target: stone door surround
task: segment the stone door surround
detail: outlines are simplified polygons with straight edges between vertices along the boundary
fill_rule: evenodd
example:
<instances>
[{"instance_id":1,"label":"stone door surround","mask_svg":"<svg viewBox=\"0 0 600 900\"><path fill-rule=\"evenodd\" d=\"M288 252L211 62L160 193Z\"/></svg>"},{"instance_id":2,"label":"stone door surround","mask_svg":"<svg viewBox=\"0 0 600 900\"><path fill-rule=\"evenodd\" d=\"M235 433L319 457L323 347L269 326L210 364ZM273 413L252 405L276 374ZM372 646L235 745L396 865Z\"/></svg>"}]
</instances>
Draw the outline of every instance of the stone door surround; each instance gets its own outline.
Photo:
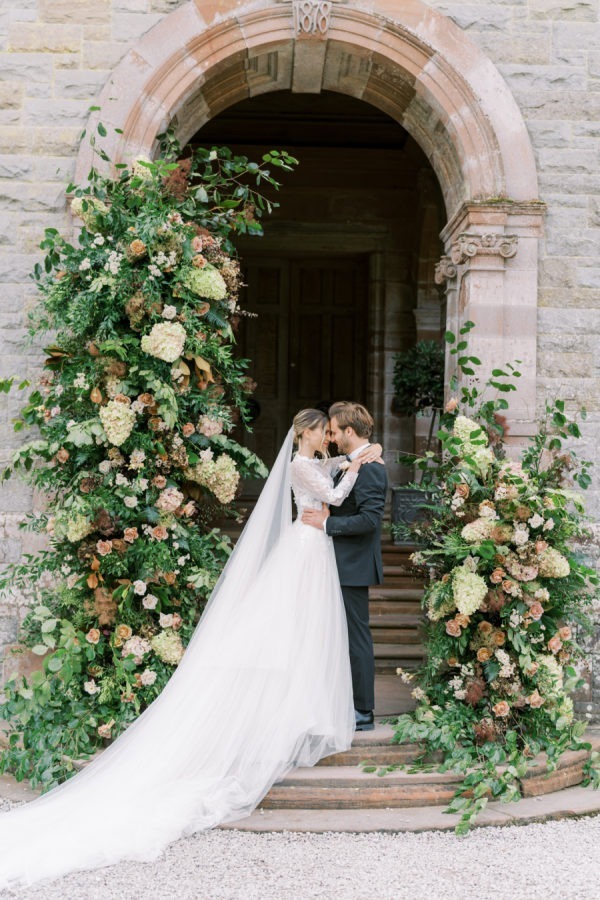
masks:
<instances>
[{"instance_id":1,"label":"stone door surround","mask_svg":"<svg viewBox=\"0 0 600 900\"><path fill-rule=\"evenodd\" d=\"M444 195L448 223L442 235L446 250L438 270L439 282L447 284L449 323L472 319L478 324L470 345L489 368L517 358L523 374L510 422L512 437L529 434L535 415L536 331L538 246L544 209L539 200L533 149L518 106L495 66L451 20L418 0L240 0L194 0L167 15L132 46L110 78L97 101L101 112L91 114L89 131L101 120L110 130L102 145L114 162L155 153L156 135L173 123L183 144L214 115L247 97L278 90L309 93L331 90L356 96L391 115L415 138L430 160ZM78 158L77 177L84 179L94 159L88 145L82 145Z\"/></svg>"}]
</instances>

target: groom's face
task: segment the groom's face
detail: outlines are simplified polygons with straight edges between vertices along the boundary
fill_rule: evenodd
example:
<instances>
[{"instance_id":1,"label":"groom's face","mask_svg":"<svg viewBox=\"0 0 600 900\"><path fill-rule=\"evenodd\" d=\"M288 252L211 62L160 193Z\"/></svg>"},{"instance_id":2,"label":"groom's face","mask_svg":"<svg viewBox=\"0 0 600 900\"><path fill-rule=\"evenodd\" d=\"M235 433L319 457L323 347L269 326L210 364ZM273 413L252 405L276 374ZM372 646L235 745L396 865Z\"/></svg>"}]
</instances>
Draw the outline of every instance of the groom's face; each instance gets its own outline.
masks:
<instances>
[{"instance_id":1,"label":"groom's face","mask_svg":"<svg viewBox=\"0 0 600 900\"><path fill-rule=\"evenodd\" d=\"M348 435L345 431L351 431L351 429L346 429L342 430L339 425L336 417L333 417L330 422L331 436L331 441L336 444L340 453L345 454L349 452L348 439Z\"/></svg>"}]
</instances>

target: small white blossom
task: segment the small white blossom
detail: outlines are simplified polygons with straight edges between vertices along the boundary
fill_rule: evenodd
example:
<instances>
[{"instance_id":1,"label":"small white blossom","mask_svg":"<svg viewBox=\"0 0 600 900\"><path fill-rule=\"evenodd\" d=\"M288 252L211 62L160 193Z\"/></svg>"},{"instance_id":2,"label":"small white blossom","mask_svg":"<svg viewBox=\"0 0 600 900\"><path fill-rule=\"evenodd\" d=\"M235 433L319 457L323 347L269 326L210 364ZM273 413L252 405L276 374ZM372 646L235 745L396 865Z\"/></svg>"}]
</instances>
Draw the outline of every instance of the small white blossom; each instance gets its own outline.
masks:
<instances>
[{"instance_id":1,"label":"small white blossom","mask_svg":"<svg viewBox=\"0 0 600 900\"><path fill-rule=\"evenodd\" d=\"M122 486L129 485L129 481L126 476L125 476L120 472L118 472L115 477L115 482L117 485Z\"/></svg>"},{"instance_id":2,"label":"small white blossom","mask_svg":"<svg viewBox=\"0 0 600 900\"><path fill-rule=\"evenodd\" d=\"M142 580L136 580L133 584L134 593L137 595L142 596L146 593L147 589L146 583Z\"/></svg>"},{"instance_id":3,"label":"small white blossom","mask_svg":"<svg viewBox=\"0 0 600 900\"><path fill-rule=\"evenodd\" d=\"M100 688L93 679L85 682L83 688L84 686L84 691L90 695L94 695L100 692Z\"/></svg>"},{"instance_id":4,"label":"small white blossom","mask_svg":"<svg viewBox=\"0 0 600 900\"><path fill-rule=\"evenodd\" d=\"M537 513L535 513L528 521L529 526L534 529L538 528L544 524L544 520L542 516Z\"/></svg>"},{"instance_id":5,"label":"small white blossom","mask_svg":"<svg viewBox=\"0 0 600 900\"><path fill-rule=\"evenodd\" d=\"M91 269L91 263L90 259L86 257L81 262L79 266L79 270L82 271L86 271L90 269Z\"/></svg>"},{"instance_id":6,"label":"small white blossom","mask_svg":"<svg viewBox=\"0 0 600 900\"><path fill-rule=\"evenodd\" d=\"M98 465L99 471L103 474L107 474L111 471L112 467L110 460L104 460Z\"/></svg>"},{"instance_id":7,"label":"small white blossom","mask_svg":"<svg viewBox=\"0 0 600 900\"><path fill-rule=\"evenodd\" d=\"M132 509L138 505L138 501L137 497L133 496L128 496L123 499L124 504L127 508Z\"/></svg>"},{"instance_id":8,"label":"small white blossom","mask_svg":"<svg viewBox=\"0 0 600 900\"><path fill-rule=\"evenodd\" d=\"M177 310L175 306L171 305L167 305L163 308L162 317L169 320L175 318L177 315Z\"/></svg>"}]
</instances>

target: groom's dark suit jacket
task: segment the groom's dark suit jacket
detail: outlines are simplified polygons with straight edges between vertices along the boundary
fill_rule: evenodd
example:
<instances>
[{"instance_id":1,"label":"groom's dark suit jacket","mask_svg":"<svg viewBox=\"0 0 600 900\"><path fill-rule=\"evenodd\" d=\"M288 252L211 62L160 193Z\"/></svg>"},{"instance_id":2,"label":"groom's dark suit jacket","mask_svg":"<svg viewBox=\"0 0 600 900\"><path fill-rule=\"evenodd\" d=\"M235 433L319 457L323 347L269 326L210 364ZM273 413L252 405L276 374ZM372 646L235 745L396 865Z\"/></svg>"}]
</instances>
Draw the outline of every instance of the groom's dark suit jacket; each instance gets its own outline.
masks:
<instances>
[{"instance_id":1,"label":"groom's dark suit jacket","mask_svg":"<svg viewBox=\"0 0 600 900\"><path fill-rule=\"evenodd\" d=\"M326 522L326 531L334 540L334 548L341 585L363 586L383 583L383 578L380 533L388 482L385 466L378 463L361 465L354 488L342 504L330 507L330 515Z\"/></svg>"}]
</instances>

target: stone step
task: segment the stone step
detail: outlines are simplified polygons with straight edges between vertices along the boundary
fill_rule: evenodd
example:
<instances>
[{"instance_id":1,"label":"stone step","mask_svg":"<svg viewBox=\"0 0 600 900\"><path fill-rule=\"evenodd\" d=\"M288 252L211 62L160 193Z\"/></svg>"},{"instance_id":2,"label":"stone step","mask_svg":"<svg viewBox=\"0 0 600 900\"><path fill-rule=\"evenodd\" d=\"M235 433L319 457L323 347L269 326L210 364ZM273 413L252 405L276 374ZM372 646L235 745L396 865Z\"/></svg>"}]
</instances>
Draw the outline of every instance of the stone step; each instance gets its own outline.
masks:
<instances>
[{"instance_id":1,"label":"stone step","mask_svg":"<svg viewBox=\"0 0 600 900\"><path fill-rule=\"evenodd\" d=\"M369 600L393 600L398 601L403 600L420 602L423 595L423 588L405 587L397 587L393 586L389 587L385 585L379 586L374 586L369 588Z\"/></svg>"},{"instance_id":2,"label":"stone step","mask_svg":"<svg viewBox=\"0 0 600 900\"><path fill-rule=\"evenodd\" d=\"M398 770L383 777L363 772L355 766L298 768L281 782L272 788L261 804L262 809L331 809L382 808L449 804L461 780L460 776L450 773L421 773L413 775Z\"/></svg>"},{"instance_id":3,"label":"stone step","mask_svg":"<svg viewBox=\"0 0 600 900\"><path fill-rule=\"evenodd\" d=\"M400 657L416 660L420 660L424 655L424 647L420 644L409 644L381 643L374 643L374 650L376 662L386 660L395 660Z\"/></svg>"},{"instance_id":4,"label":"stone step","mask_svg":"<svg viewBox=\"0 0 600 900\"><path fill-rule=\"evenodd\" d=\"M417 807L366 809L258 809L249 817L220 826L221 829L236 830L254 833L276 833L285 832L322 834L327 833L421 833L429 831L452 831L461 817L457 814L447 814L443 806L422 806ZM519 825L596 815L600 812L600 791L594 791L587 787L578 786L552 792L535 798L527 798L507 804L499 802L489 803L474 823L475 828Z\"/></svg>"},{"instance_id":5,"label":"stone step","mask_svg":"<svg viewBox=\"0 0 600 900\"><path fill-rule=\"evenodd\" d=\"M369 610L372 617L380 615L393 614L407 614L417 616L422 610L421 603L417 601L399 600L388 599L386 600L378 600L376 599L369 602Z\"/></svg>"},{"instance_id":6,"label":"stone step","mask_svg":"<svg viewBox=\"0 0 600 900\"><path fill-rule=\"evenodd\" d=\"M318 763L316 767L349 766L358 766L362 762L374 764L380 766L396 764L409 764L417 758L420 752L419 746L415 744L391 744L395 729L391 725L376 722L374 730L366 732L356 732L350 749L324 758Z\"/></svg>"},{"instance_id":7,"label":"stone step","mask_svg":"<svg viewBox=\"0 0 600 900\"><path fill-rule=\"evenodd\" d=\"M435 807L449 803L464 778L456 773L423 772L411 773L397 770L381 775L359 769L354 765L324 764L312 768L298 768L273 787L261 804L262 809L285 809L289 810L370 809L417 807ZM584 765L589 755L587 751L570 751L563 754L555 771L547 773L545 755L540 755L520 782L523 798L538 797L578 785L582 783ZM381 745L381 730L371 744L362 741L347 752L374 753ZM596 735L590 739L595 750L600 746L600 736ZM405 748L409 755L417 750L414 746ZM343 754L338 754L346 764L349 759Z\"/></svg>"}]
</instances>

